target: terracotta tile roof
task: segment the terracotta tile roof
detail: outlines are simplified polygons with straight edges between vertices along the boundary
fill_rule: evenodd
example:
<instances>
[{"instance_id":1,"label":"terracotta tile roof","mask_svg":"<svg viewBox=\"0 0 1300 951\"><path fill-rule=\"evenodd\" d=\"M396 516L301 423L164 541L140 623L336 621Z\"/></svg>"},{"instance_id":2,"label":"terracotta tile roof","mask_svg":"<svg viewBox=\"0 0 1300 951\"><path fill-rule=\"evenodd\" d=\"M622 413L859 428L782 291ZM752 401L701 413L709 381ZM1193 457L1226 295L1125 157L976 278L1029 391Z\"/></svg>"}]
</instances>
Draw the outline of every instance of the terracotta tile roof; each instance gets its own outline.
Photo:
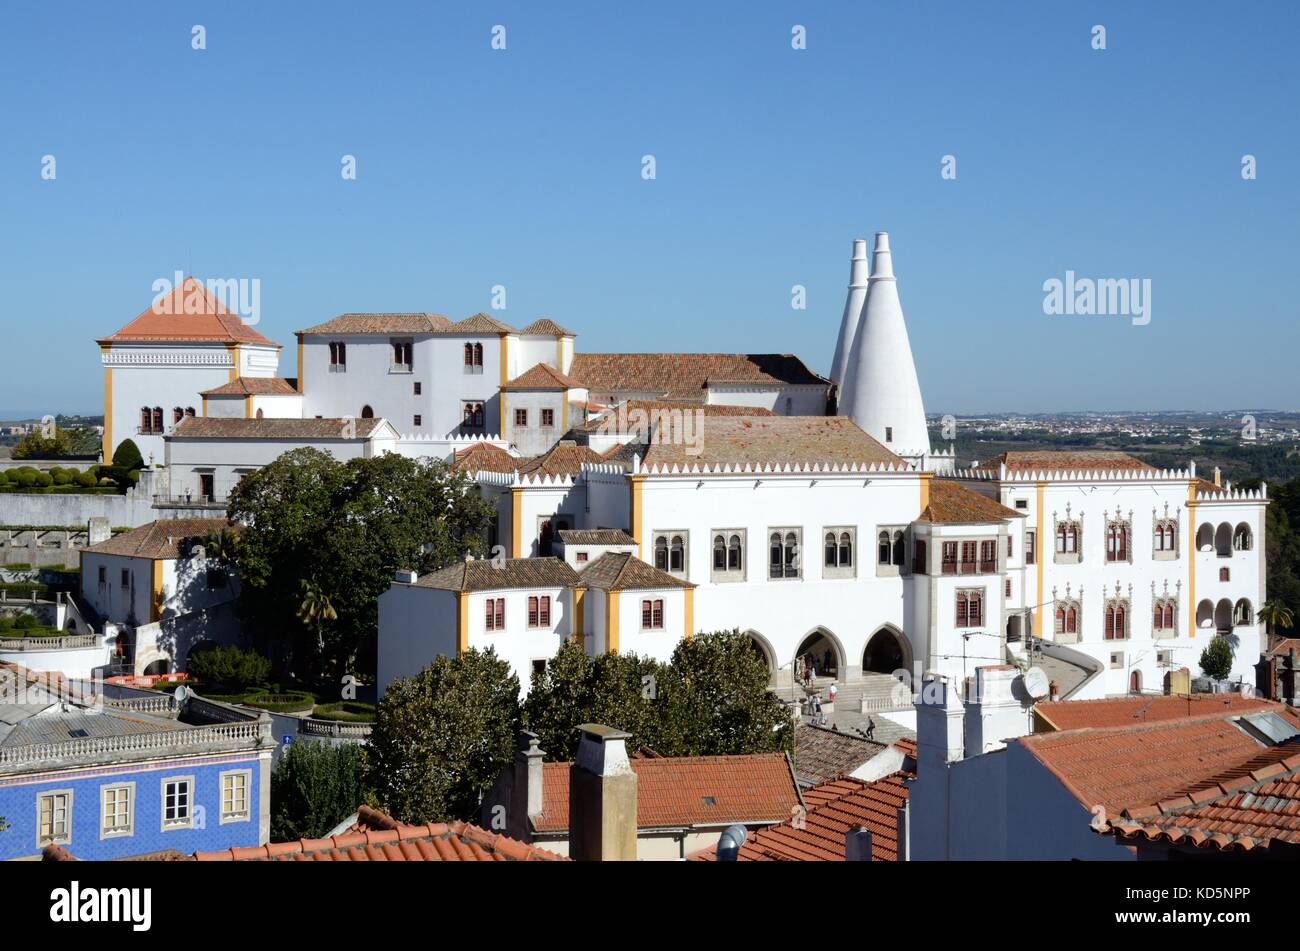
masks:
<instances>
[{"instance_id":1,"label":"terracotta tile roof","mask_svg":"<svg viewBox=\"0 0 1300 951\"><path fill-rule=\"evenodd\" d=\"M695 588L696 585L667 573L641 560L630 553L620 552L607 552L590 564L580 573L581 583L588 587L606 590L635 590L677 588Z\"/></svg>"},{"instance_id":2,"label":"terracotta tile roof","mask_svg":"<svg viewBox=\"0 0 1300 951\"><path fill-rule=\"evenodd\" d=\"M1227 488L1221 485L1216 485L1214 482L1204 479L1199 478L1195 480L1195 488L1198 495L1219 495L1227 493Z\"/></svg>"},{"instance_id":3,"label":"terracotta tile roof","mask_svg":"<svg viewBox=\"0 0 1300 951\"><path fill-rule=\"evenodd\" d=\"M248 343L280 348L235 314L227 310L217 298L211 295L201 281L189 276L169 294L160 295L151 306L114 334L100 339L97 343L140 342Z\"/></svg>"},{"instance_id":4,"label":"terracotta tile roof","mask_svg":"<svg viewBox=\"0 0 1300 951\"><path fill-rule=\"evenodd\" d=\"M644 462L648 465L788 464L903 465L902 460L884 447L847 417L776 417L706 417L696 436L694 447L685 439L651 443L646 448Z\"/></svg>"},{"instance_id":5,"label":"terracotta tile roof","mask_svg":"<svg viewBox=\"0 0 1300 951\"><path fill-rule=\"evenodd\" d=\"M317 840L304 839L255 847L239 847L210 852L195 852L192 861L310 861L314 862L401 861L567 861L565 857L460 821L414 825L402 824L375 810L362 805L358 814L358 823L345 834Z\"/></svg>"},{"instance_id":6,"label":"terracotta tile roof","mask_svg":"<svg viewBox=\"0 0 1300 951\"><path fill-rule=\"evenodd\" d=\"M816 785L844 777L887 748L885 744L870 741L858 736L804 723L796 728L794 761L797 777L803 782Z\"/></svg>"},{"instance_id":7,"label":"terracotta tile roof","mask_svg":"<svg viewBox=\"0 0 1300 951\"><path fill-rule=\"evenodd\" d=\"M738 853L737 861L843 861L845 857L845 837L851 826L861 826L871 831L872 861L898 861L898 811L908 799L909 790L904 773L897 773L870 783L855 779L841 779L804 790L807 813L798 823L792 820L750 833ZM690 857L695 860L717 861L715 845Z\"/></svg>"},{"instance_id":8,"label":"terracotta tile roof","mask_svg":"<svg viewBox=\"0 0 1300 951\"><path fill-rule=\"evenodd\" d=\"M592 390L602 393L633 393L702 402L707 398L705 390L709 384L747 384L761 386L794 385L829 385L829 381L812 372L799 358L791 354L618 353L604 354L584 353L575 355L569 374Z\"/></svg>"},{"instance_id":9,"label":"terracotta tile roof","mask_svg":"<svg viewBox=\"0 0 1300 951\"><path fill-rule=\"evenodd\" d=\"M1234 715L1218 713L1133 726L1094 728L1032 735L1015 740L1057 777L1086 809L1101 804L1109 815L1119 815L1124 809L1178 796L1202 780L1235 768L1259 755L1264 747L1232 722Z\"/></svg>"},{"instance_id":10,"label":"terracotta tile roof","mask_svg":"<svg viewBox=\"0 0 1300 951\"><path fill-rule=\"evenodd\" d=\"M1037 471L1157 471L1154 467L1122 451L1108 450L1066 450L1062 451L1007 451L981 463L978 468L996 470L1004 463L1010 472Z\"/></svg>"},{"instance_id":11,"label":"terracotta tile roof","mask_svg":"<svg viewBox=\"0 0 1300 951\"><path fill-rule=\"evenodd\" d=\"M595 545L600 546L623 545L634 545L635 541L628 533L620 529L591 529L587 530L561 530L557 532L557 536L564 545Z\"/></svg>"},{"instance_id":12,"label":"terracotta tile roof","mask_svg":"<svg viewBox=\"0 0 1300 951\"><path fill-rule=\"evenodd\" d=\"M578 574L566 563L555 557L537 557L532 558L506 559L499 563L489 559L476 559L462 562L418 577L415 586L465 592L508 589L570 587L580 583Z\"/></svg>"},{"instance_id":13,"label":"terracotta tile roof","mask_svg":"<svg viewBox=\"0 0 1300 951\"><path fill-rule=\"evenodd\" d=\"M572 332L565 329L549 318L544 317L536 320L526 326L519 331L521 334L528 335L571 336L575 336Z\"/></svg>"},{"instance_id":14,"label":"terracotta tile roof","mask_svg":"<svg viewBox=\"0 0 1300 951\"><path fill-rule=\"evenodd\" d=\"M1272 655L1283 656L1287 655L1291 649L1295 649L1300 652L1300 638L1277 637L1267 652Z\"/></svg>"},{"instance_id":15,"label":"terracotta tile roof","mask_svg":"<svg viewBox=\"0 0 1300 951\"><path fill-rule=\"evenodd\" d=\"M602 411L576 427L574 431L610 433L642 433L664 418L672 420L672 413L699 412L707 417L718 416L746 416L767 417L776 415L766 408L740 406L725 404L708 404L679 400L650 400L633 399L623 401Z\"/></svg>"},{"instance_id":16,"label":"terracotta tile roof","mask_svg":"<svg viewBox=\"0 0 1300 951\"><path fill-rule=\"evenodd\" d=\"M582 463L599 463L604 461L601 455L585 445L581 446L570 440L561 440L550 449L539 455L518 460L517 469L521 475L544 476L566 476L575 477L580 474Z\"/></svg>"},{"instance_id":17,"label":"terracotta tile roof","mask_svg":"<svg viewBox=\"0 0 1300 951\"><path fill-rule=\"evenodd\" d=\"M170 439L202 438L257 439L320 439L369 438L383 422L383 418L355 419L332 418L316 419L271 418L255 419L207 417L186 417L174 427ZM355 434L350 437L343 434L350 424Z\"/></svg>"},{"instance_id":18,"label":"terracotta tile roof","mask_svg":"<svg viewBox=\"0 0 1300 951\"><path fill-rule=\"evenodd\" d=\"M935 524L955 524L1000 523L1009 518L1024 517L1026 513L1019 512L958 483L937 478L931 479L928 504L915 521Z\"/></svg>"},{"instance_id":19,"label":"terracotta tile roof","mask_svg":"<svg viewBox=\"0 0 1300 951\"><path fill-rule=\"evenodd\" d=\"M479 442L454 453L453 468L465 472L489 472L510 473L516 470L521 460L504 449L491 443Z\"/></svg>"},{"instance_id":20,"label":"terracotta tile roof","mask_svg":"<svg viewBox=\"0 0 1300 951\"><path fill-rule=\"evenodd\" d=\"M200 392L201 396L209 397L214 396L277 395L298 395L294 386L284 379L276 377L266 378L242 377L218 387Z\"/></svg>"},{"instance_id":21,"label":"terracotta tile roof","mask_svg":"<svg viewBox=\"0 0 1300 951\"><path fill-rule=\"evenodd\" d=\"M1074 701L1038 702L1034 707L1035 712L1058 731L1063 731L1091 727L1116 727L1209 715L1223 715L1275 708L1275 704L1264 699L1245 697L1239 694L1195 694L1188 695L1126 696Z\"/></svg>"},{"instance_id":22,"label":"terracotta tile roof","mask_svg":"<svg viewBox=\"0 0 1300 951\"><path fill-rule=\"evenodd\" d=\"M545 363L538 363L524 373L503 385L501 390L564 390L576 388L584 388L582 384Z\"/></svg>"},{"instance_id":23,"label":"terracotta tile roof","mask_svg":"<svg viewBox=\"0 0 1300 951\"><path fill-rule=\"evenodd\" d=\"M917 756L918 748L917 742L915 738L901 737L895 741L893 745L903 751L905 755L915 760Z\"/></svg>"},{"instance_id":24,"label":"terracotta tile roof","mask_svg":"<svg viewBox=\"0 0 1300 951\"><path fill-rule=\"evenodd\" d=\"M732 823L767 823L787 820L802 803L786 755L779 753L745 755L685 757L632 757L629 761L637 777L637 822L640 829L670 828L700 825L717 826L719 830ZM543 814L533 820L536 832L563 832L569 828L569 783L571 762L544 763L543 768Z\"/></svg>"},{"instance_id":25,"label":"terracotta tile roof","mask_svg":"<svg viewBox=\"0 0 1300 951\"><path fill-rule=\"evenodd\" d=\"M453 323L444 315L420 312L396 313L378 313L345 313L323 323L295 332L299 335L331 333L345 335L380 334L428 334L444 331Z\"/></svg>"},{"instance_id":26,"label":"terracotta tile roof","mask_svg":"<svg viewBox=\"0 0 1300 951\"><path fill-rule=\"evenodd\" d=\"M512 326L489 315L481 312L452 324L442 331L449 334L491 334L514 333L518 332Z\"/></svg>"},{"instance_id":27,"label":"terracotta tile roof","mask_svg":"<svg viewBox=\"0 0 1300 951\"><path fill-rule=\"evenodd\" d=\"M178 559L187 543L195 541L200 541L213 531L233 528L225 518L192 518L188 519L161 519L124 533L85 549L89 553L114 555L161 560ZM239 526L233 526L234 531L239 531Z\"/></svg>"}]
</instances>

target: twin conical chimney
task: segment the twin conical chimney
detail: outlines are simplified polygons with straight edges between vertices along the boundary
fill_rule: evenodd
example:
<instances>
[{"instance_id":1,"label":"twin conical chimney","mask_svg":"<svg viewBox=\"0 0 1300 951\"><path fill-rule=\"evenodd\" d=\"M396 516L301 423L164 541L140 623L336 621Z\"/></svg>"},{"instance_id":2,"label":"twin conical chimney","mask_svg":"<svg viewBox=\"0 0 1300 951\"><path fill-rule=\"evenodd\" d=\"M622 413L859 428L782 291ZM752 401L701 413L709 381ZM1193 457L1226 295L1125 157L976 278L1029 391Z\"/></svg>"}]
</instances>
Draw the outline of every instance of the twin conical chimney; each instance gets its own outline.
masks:
<instances>
[{"instance_id":1,"label":"twin conical chimney","mask_svg":"<svg viewBox=\"0 0 1300 951\"><path fill-rule=\"evenodd\" d=\"M928 456L930 448L922 398L894 273L888 233L878 232L875 237L871 272L840 382L839 415L849 417L866 432L898 455L909 458ZM854 290L851 286L848 304L852 303ZM845 322L849 320L849 308L846 304Z\"/></svg>"},{"instance_id":2,"label":"twin conical chimney","mask_svg":"<svg viewBox=\"0 0 1300 951\"><path fill-rule=\"evenodd\" d=\"M831 380L842 389L849 359L867 291L869 273L865 239L854 239L848 293L831 370Z\"/></svg>"}]
</instances>

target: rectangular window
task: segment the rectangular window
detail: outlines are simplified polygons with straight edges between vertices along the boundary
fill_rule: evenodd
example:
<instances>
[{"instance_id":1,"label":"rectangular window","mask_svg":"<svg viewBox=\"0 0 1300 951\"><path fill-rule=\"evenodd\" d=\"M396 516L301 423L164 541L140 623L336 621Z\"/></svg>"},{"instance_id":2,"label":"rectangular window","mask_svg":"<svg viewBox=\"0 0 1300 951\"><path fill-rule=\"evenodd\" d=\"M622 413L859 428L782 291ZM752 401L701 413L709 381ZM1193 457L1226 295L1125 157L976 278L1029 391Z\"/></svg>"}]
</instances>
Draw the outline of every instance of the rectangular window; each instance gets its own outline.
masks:
<instances>
[{"instance_id":1,"label":"rectangular window","mask_svg":"<svg viewBox=\"0 0 1300 951\"><path fill-rule=\"evenodd\" d=\"M943 574L954 574L957 572L958 554L957 542L942 542L941 558L941 570Z\"/></svg>"},{"instance_id":2,"label":"rectangular window","mask_svg":"<svg viewBox=\"0 0 1300 951\"><path fill-rule=\"evenodd\" d=\"M413 364L413 343L408 340L392 340L392 369L407 372L411 371Z\"/></svg>"},{"instance_id":3,"label":"rectangular window","mask_svg":"<svg viewBox=\"0 0 1300 951\"><path fill-rule=\"evenodd\" d=\"M236 770L220 774L220 823L247 821L250 817L250 800L251 770Z\"/></svg>"},{"instance_id":4,"label":"rectangular window","mask_svg":"<svg viewBox=\"0 0 1300 951\"><path fill-rule=\"evenodd\" d=\"M961 590L957 592L956 613L956 627L961 628L970 628L983 626L982 590Z\"/></svg>"},{"instance_id":5,"label":"rectangular window","mask_svg":"<svg viewBox=\"0 0 1300 951\"><path fill-rule=\"evenodd\" d=\"M550 596L542 596L539 600L539 626L545 627L549 627L551 623L551 600Z\"/></svg>"},{"instance_id":6,"label":"rectangular window","mask_svg":"<svg viewBox=\"0 0 1300 951\"><path fill-rule=\"evenodd\" d=\"M892 436L893 432L892 427L885 427L885 439L886 443L892 442Z\"/></svg>"},{"instance_id":7,"label":"rectangular window","mask_svg":"<svg viewBox=\"0 0 1300 951\"><path fill-rule=\"evenodd\" d=\"M413 423L415 427L422 427L422 414L415 414L413 418Z\"/></svg>"},{"instance_id":8,"label":"rectangular window","mask_svg":"<svg viewBox=\"0 0 1300 951\"><path fill-rule=\"evenodd\" d=\"M925 540L921 539L916 539L914 543L914 548L913 571L918 574L927 574L927 544Z\"/></svg>"},{"instance_id":9,"label":"rectangular window","mask_svg":"<svg viewBox=\"0 0 1300 951\"><path fill-rule=\"evenodd\" d=\"M588 562L588 552L579 552L576 556L576 562L580 564Z\"/></svg>"},{"instance_id":10,"label":"rectangular window","mask_svg":"<svg viewBox=\"0 0 1300 951\"><path fill-rule=\"evenodd\" d=\"M121 569L121 586L124 590L130 587L130 572L126 569Z\"/></svg>"},{"instance_id":11,"label":"rectangular window","mask_svg":"<svg viewBox=\"0 0 1300 951\"><path fill-rule=\"evenodd\" d=\"M1027 510L1028 506L1028 501L1024 499L1016 499L1015 502L1015 508L1019 510Z\"/></svg>"},{"instance_id":12,"label":"rectangular window","mask_svg":"<svg viewBox=\"0 0 1300 951\"><path fill-rule=\"evenodd\" d=\"M852 526L824 528L822 536L823 566L823 578L845 578L854 577L856 573L855 563L856 531Z\"/></svg>"},{"instance_id":13,"label":"rectangular window","mask_svg":"<svg viewBox=\"0 0 1300 951\"><path fill-rule=\"evenodd\" d=\"M782 579L792 579L801 577L801 528L778 528L769 530L769 578L773 580Z\"/></svg>"},{"instance_id":14,"label":"rectangular window","mask_svg":"<svg viewBox=\"0 0 1300 951\"><path fill-rule=\"evenodd\" d=\"M107 575L106 566L102 565L98 567L98 581L99 585L104 586L107 584Z\"/></svg>"},{"instance_id":15,"label":"rectangular window","mask_svg":"<svg viewBox=\"0 0 1300 951\"><path fill-rule=\"evenodd\" d=\"M72 794L70 790L49 793L38 796L38 846L55 843L66 844L71 841L71 818Z\"/></svg>"},{"instance_id":16,"label":"rectangular window","mask_svg":"<svg viewBox=\"0 0 1300 951\"><path fill-rule=\"evenodd\" d=\"M1025 539L1025 560L1026 564L1035 564L1036 554L1036 532L1031 530L1026 532Z\"/></svg>"},{"instance_id":17,"label":"rectangular window","mask_svg":"<svg viewBox=\"0 0 1300 951\"><path fill-rule=\"evenodd\" d=\"M418 396L422 394L422 386L421 382L417 381L413 383L413 395Z\"/></svg>"},{"instance_id":18,"label":"rectangular window","mask_svg":"<svg viewBox=\"0 0 1300 951\"><path fill-rule=\"evenodd\" d=\"M554 423L554 410L545 408L540 410L540 425L543 427L553 427Z\"/></svg>"},{"instance_id":19,"label":"rectangular window","mask_svg":"<svg viewBox=\"0 0 1300 951\"><path fill-rule=\"evenodd\" d=\"M1013 556L1013 539L1011 535L1008 535L1006 539L1006 557L1010 560Z\"/></svg>"},{"instance_id":20,"label":"rectangular window","mask_svg":"<svg viewBox=\"0 0 1300 951\"><path fill-rule=\"evenodd\" d=\"M980 573L990 573L995 572L997 567L996 556L996 543L993 541L982 541L980 544L980 556L979 569Z\"/></svg>"},{"instance_id":21,"label":"rectangular window","mask_svg":"<svg viewBox=\"0 0 1300 951\"><path fill-rule=\"evenodd\" d=\"M1010 578L1005 579L1005 591L1004 595L1007 599L1012 597L1012 583Z\"/></svg>"},{"instance_id":22,"label":"rectangular window","mask_svg":"<svg viewBox=\"0 0 1300 951\"><path fill-rule=\"evenodd\" d=\"M961 555L960 574L967 574L975 573L977 568L976 554L977 552L977 543L974 541L963 541L961 544Z\"/></svg>"},{"instance_id":23,"label":"rectangular window","mask_svg":"<svg viewBox=\"0 0 1300 951\"><path fill-rule=\"evenodd\" d=\"M648 630L663 630L663 599L646 599L641 602L642 628Z\"/></svg>"},{"instance_id":24,"label":"rectangular window","mask_svg":"<svg viewBox=\"0 0 1300 951\"><path fill-rule=\"evenodd\" d=\"M504 629L504 598L490 598L485 601L485 628L489 631L499 631Z\"/></svg>"},{"instance_id":25,"label":"rectangular window","mask_svg":"<svg viewBox=\"0 0 1300 951\"><path fill-rule=\"evenodd\" d=\"M101 788L101 838L116 836L131 835L133 831L132 813L134 784L123 784L114 786L105 786Z\"/></svg>"},{"instance_id":26,"label":"rectangular window","mask_svg":"<svg viewBox=\"0 0 1300 951\"><path fill-rule=\"evenodd\" d=\"M514 425L517 427L527 427L528 423L527 421L528 415L527 409L517 408L514 412Z\"/></svg>"},{"instance_id":27,"label":"rectangular window","mask_svg":"<svg viewBox=\"0 0 1300 951\"><path fill-rule=\"evenodd\" d=\"M193 806L192 799L193 777L170 777L162 780L162 827L164 831L171 829L188 828L192 826Z\"/></svg>"}]
</instances>

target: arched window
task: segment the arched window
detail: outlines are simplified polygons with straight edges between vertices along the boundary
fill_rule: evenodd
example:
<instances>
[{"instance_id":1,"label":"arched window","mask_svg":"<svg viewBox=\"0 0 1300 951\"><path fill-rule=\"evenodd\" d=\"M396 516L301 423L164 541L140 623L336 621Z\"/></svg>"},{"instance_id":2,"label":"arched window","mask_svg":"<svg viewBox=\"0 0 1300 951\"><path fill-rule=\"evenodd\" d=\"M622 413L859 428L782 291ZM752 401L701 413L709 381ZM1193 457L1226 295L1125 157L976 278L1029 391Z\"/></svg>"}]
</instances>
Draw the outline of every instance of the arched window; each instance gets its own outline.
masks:
<instances>
[{"instance_id":1,"label":"arched window","mask_svg":"<svg viewBox=\"0 0 1300 951\"><path fill-rule=\"evenodd\" d=\"M374 412L371 406L368 404L363 406L360 415L362 419L374 419Z\"/></svg>"},{"instance_id":2,"label":"arched window","mask_svg":"<svg viewBox=\"0 0 1300 951\"><path fill-rule=\"evenodd\" d=\"M141 433L150 433L152 430L152 413L149 407L141 407L140 427Z\"/></svg>"},{"instance_id":3,"label":"arched window","mask_svg":"<svg viewBox=\"0 0 1300 951\"><path fill-rule=\"evenodd\" d=\"M848 532L841 532L839 539L839 559L838 563L840 567L851 567L853 563L852 552L852 538Z\"/></svg>"},{"instance_id":4,"label":"arched window","mask_svg":"<svg viewBox=\"0 0 1300 951\"><path fill-rule=\"evenodd\" d=\"M466 367L470 367L474 365L473 356L473 345L467 341L464 346L464 364Z\"/></svg>"},{"instance_id":5,"label":"arched window","mask_svg":"<svg viewBox=\"0 0 1300 951\"><path fill-rule=\"evenodd\" d=\"M1241 599L1236 603L1233 613L1233 625L1239 625L1248 626L1253 624L1253 611L1250 601L1246 599Z\"/></svg>"},{"instance_id":6,"label":"arched window","mask_svg":"<svg viewBox=\"0 0 1300 951\"><path fill-rule=\"evenodd\" d=\"M905 553L904 544L904 534L900 531L895 531L893 537L891 564L901 567L904 562Z\"/></svg>"},{"instance_id":7,"label":"arched window","mask_svg":"<svg viewBox=\"0 0 1300 951\"><path fill-rule=\"evenodd\" d=\"M178 406L173 408L173 424L178 423L184 418L184 409Z\"/></svg>"},{"instance_id":8,"label":"arched window","mask_svg":"<svg viewBox=\"0 0 1300 951\"><path fill-rule=\"evenodd\" d=\"M1055 612L1055 632L1059 634L1065 632L1065 619L1066 615L1064 607L1058 607Z\"/></svg>"},{"instance_id":9,"label":"arched window","mask_svg":"<svg viewBox=\"0 0 1300 951\"><path fill-rule=\"evenodd\" d=\"M824 557L826 566L836 566L838 563L838 547L834 533L827 532L824 537Z\"/></svg>"},{"instance_id":10,"label":"arched window","mask_svg":"<svg viewBox=\"0 0 1300 951\"><path fill-rule=\"evenodd\" d=\"M726 569L727 560L726 543L723 535L719 534L714 536L713 543L713 567L715 571L722 571Z\"/></svg>"},{"instance_id":11,"label":"arched window","mask_svg":"<svg viewBox=\"0 0 1300 951\"><path fill-rule=\"evenodd\" d=\"M1106 561L1111 562L1123 562L1128 560L1128 527L1126 523L1119 521L1107 521L1106 550Z\"/></svg>"},{"instance_id":12,"label":"arched window","mask_svg":"<svg viewBox=\"0 0 1300 951\"><path fill-rule=\"evenodd\" d=\"M1253 541L1252 534L1249 526L1244 523L1240 523L1235 529L1233 539L1233 550L1246 551L1251 550Z\"/></svg>"},{"instance_id":13,"label":"arched window","mask_svg":"<svg viewBox=\"0 0 1300 951\"><path fill-rule=\"evenodd\" d=\"M884 565L890 564L892 549L889 533L885 531L881 531L878 536L878 563Z\"/></svg>"},{"instance_id":14,"label":"arched window","mask_svg":"<svg viewBox=\"0 0 1300 951\"><path fill-rule=\"evenodd\" d=\"M185 414L186 417L195 417L196 413L194 407L186 407Z\"/></svg>"},{"instance_id":15,"label":"arched window","mask_svg":"<svg viewBox=\"0 0 1300 951\"><path fill-rule=\"evenodd\" d=\"M729 540L728 549L728 560L727 564L728 570L737 571L741 571L743 566L742 547L741 537L737 534L732 534Z\"/></svg>"},{"instance_id":16,"label":"arched window","mask_svg":"<svg viewBox=\"0 0 1300 951\"><path fill-rule=\"evenodd\" d=\"M667 537L661 536L655 540L654 555L654 560L655 567L667 572L669 566L668 545Z\"/></svg>"},{"instance_id":17,"label":"arched window","mask_svg":"<svg viewBox=\"0 0 1300 951\"><path fill-rule=\"evenodd\" d=\"M795 578L799 576L799 563L798 559L799 543L798 533L791 531L773 531L769 537L769 575L770 579Z\"/></svg>"},{"instance_id":18,"label":"arched window","mask_svg":"<svg viewBox=\"0 0 1300 951\"><path fill-rule=\"evenodd\" d=\"M672 539L670 551L669 571L675 573L680 573L684 572L684 541L681 535L675 535Z\"/></svg>"},{"instance_id":19,"label":"arched window","mask_svg":"<svg viewBox=\"0 0 1300 951\"><path fill-rule=\"evenodd\" d=\"M1164 628L1172 630L1174 627L1174 606L1172 601L1165 603L1164 611L1163 624Z\"/></svg>"},{"instance_id":20,"label":"arched window","mask_svg":"<svg viewBox=\"0 0 1300 951\"><path fill-rule=\"evenodd\" d=\"M1078 611L1076 607L1071 606L1067 609L1066 616L1066 633L1074 634L1078 631L1077 621L1078 617Z\"/></svg>"},{"instance_id":21,"label":"arched window","mask_svg":"<svg viewBox=\"0 0 1300 951\"><path fill-rule=\"evenodd\" d=\"M1105 616L1104 639L1114 639L1115 635L1115 612L1113 606L1107 606L1105 612Z\"/></svg>"},{"instance_id":22,"label":"arched window","mask_svg":"<svg viewBox=\"0 0 1300 951\"><path fill-rule=\"evenodd\" d=\"M483 348L481 343L475 343L473 349L473 357L474 365L478 367L483 367Z\"/></svg>"},{"instance_id":23,"label":"arched window","mask_svg":"<svg viewBox=\"0 0 1300 951\"><path fill-rule=\"evenodd\" d=\"M164 432L163 413L162 407L154 407L153 412L153 432L158 433Z\"/></svg>"},{"instance_id":24,"label":"arched window","mask_svg":"<svg viewBox=\"0 0 1300 951\"><path fill-rule=\"evenodd\" d=\"M256 412L256 419L264 419L264 411L262 408L258 408Z\"/></svg>"}]
</instances>

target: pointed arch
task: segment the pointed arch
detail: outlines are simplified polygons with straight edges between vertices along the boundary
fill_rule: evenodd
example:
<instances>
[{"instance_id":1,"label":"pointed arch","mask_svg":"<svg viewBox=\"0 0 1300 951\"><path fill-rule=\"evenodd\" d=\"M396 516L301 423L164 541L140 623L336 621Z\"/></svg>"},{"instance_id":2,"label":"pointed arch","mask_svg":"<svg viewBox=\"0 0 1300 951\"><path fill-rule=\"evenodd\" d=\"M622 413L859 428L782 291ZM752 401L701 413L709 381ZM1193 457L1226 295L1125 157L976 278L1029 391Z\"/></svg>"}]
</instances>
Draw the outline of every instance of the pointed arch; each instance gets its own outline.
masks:
<instances>
[{"instance_id":1,"label":"pointed arch","mask_svg":"<svg viewBox=\"0 0 1300 951\"><path fill-rule=\"evenodd\" d=\"M879 626L867 640L864 649L861 663L863 672L893 674L899 670L911 672L913 660L913 651L909 640L903 632L893 624L887 623Z\"/></svg>"},{"instance_id":2,"label":"pointed arch","mask_svg":"<svg viewBox=\"0 0 1300 951\"><path fill-rule=\"evenodd\" d=\"M818 626L809 630L801 639L795 653L795 658L810 654L817 676L843 677L846 670L846 654L839 638L825 626Z\"/></svg>"}]
</instances>

